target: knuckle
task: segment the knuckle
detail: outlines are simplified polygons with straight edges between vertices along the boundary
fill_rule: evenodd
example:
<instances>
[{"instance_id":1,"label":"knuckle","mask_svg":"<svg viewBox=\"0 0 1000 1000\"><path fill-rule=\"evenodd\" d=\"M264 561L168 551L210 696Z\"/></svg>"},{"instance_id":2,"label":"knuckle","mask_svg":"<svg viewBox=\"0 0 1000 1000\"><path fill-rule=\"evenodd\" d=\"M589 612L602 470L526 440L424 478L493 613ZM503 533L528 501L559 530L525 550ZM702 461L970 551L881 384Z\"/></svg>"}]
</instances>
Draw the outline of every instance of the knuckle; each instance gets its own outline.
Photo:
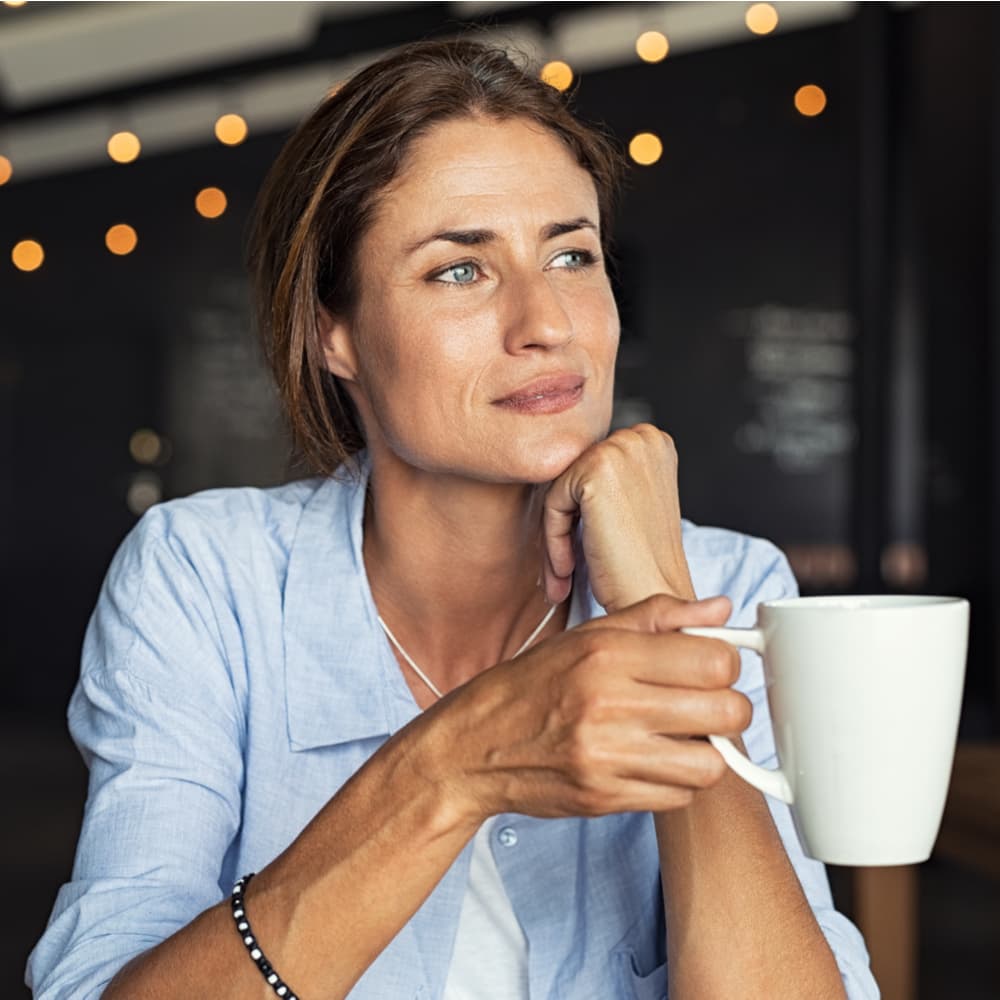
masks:
<instances>
[{"instance_id":1,"label":"knuckle","mask_svg":"<svg viewBox=\"0 0 1000 1000\"><path fill-rule=\"evenodd\" d=\"M600 677L581 675L570 696L565 700L563 715L574 727L599 726L614 717L615 701ZM579 733L574 732L574 738L581 738Z\"/></svg>"},{"instance_id":2,"label":"knuckle","mask_svg":"<svg viewBox=\"0 0 1000 1000\"><path fill-rule=\"evenodd\" d=\"M597 478L604 479L613 476L617 473L618 461L617 445L621 443L608 438L605 443L609 447L598 448L594 450L590 460L592 474Z\"/></svg>"},{"instance_id":3,"label":"knuckle","mask_svg":"<svg viewBox=\"0 0 1000 1000\"><path fill-rule=\"evenodd\" d=\"M576 741L569 751L568 772L569 783L572 789L571 796L574 811L579 815L596 816L607 811L607 799L600 776L600 756L592 746L582 741Z\"/></svg>"},{"instance_id":4,"label":"knuckle","mask_svg":"<svg viewBox=\"0 0 1000 1000\"><path fill-rule=\"evenodd\" d=\"M728 687L735 683L739 678L741 670L741 661L739 651L734 647L724 643L724 649L722 650L724 677L724 684Z\"/></svg>"},{"instance_id":5,"label":"knuckle","mask_svg":"<svg viewBox=\"0 0 1000 1000\"><path fill-rule=\"evenodd\" d=\"M574 727L570 737L566 755L569 771L573 778L573 782L581 789L592 790L599 785L604 768L604 763L596 742L592 737L591 726L579 725Z\"/></svg>"},{"instance_id":6,"label":"knuckle","mask_svg":"<svg viewBox=\"0 0 1000 1000\"><path fill-rule=\"evenodd\" d=\"M578 682L586 693L591 693L601 690L606 678L612 675L620 658L615 645L615 636L608 630L592 632L585 642L583 650L576 667Z\"/></svg>"},{"instance_id":7,"label":"knuckle","mask_svg":"<svg viewBox=\"0 0 1000 1000\"><path fill-rule=\"evenodd\" d=\"M726 732L741 733L749 726L752 716L752 708L748 699L741 693L731 690L724 692L719 706L720 724Z\"/></svg>"},{"instance_id":8,"label":"knuckle","mask_svg":"<svg viewBox=\"0 0 1000 1000\"><path fill-rule=\"evenodd\" d=\"M583 787L578 789L574 798L577 815L590 816L598 816L606 811L604 798L594 787Z\"/></svg>"},{"instance_id":9,"label":"knuckle","mask_svg":"<svg viewBox=\"0 0 1000 1000\"><path fill-rule=\"evenodd\" d=\"M654 434L659 435L657 429L647 422L641 422L627 428L623 428L624 433L629 439L638 444L639 443L647 442Z\"/></svg>"},{"instance_id":10,"label":"knuckle","mask_svg":"<svg viewBox=\"0 0 1000 1000\"><path fill-rule=\"evenodd\" d=\"M654 617L658 620L669 614L676 603L676 599L665 593L654 593L646 599Z\"/></svg>"},{"instance_id":11,"label":"knuckle","mask_svg":"<svg viewBox=\"0 0 1000 1000\"><path fill-rule=\"evenodd\" d=\"M583 634L581 661L599 667L604 666L612 645L612 637L607 634L608 630L604 629L594 629Z\"/></svg>"},{"instance_id":12,"label":"knuckle","mask_svg":"<svg viewBox=\"0 0 1000 1000\"><path fill-rule=\"evenodd\" d=\"M723 640L716 639L711 641L711 651L707 661L707 670L710 683L716 687L728 687L738 680L740 669L740 660L738 651Z\"/></svg>"},{"instance_id":13,"label":"knuckle","mask_svg":"<svg viewBox=\"0 0 1000 1000\"><path fill-rule=\"evenodd\" d=\"M727 773L728 766L720 753L713 748L707 747L711 752L705 755L700 776L701 787L705 788L713 786Z\"/></svg>"},{"instance_id":14,"label":"knuckle","mask_svg":"<svg viewBox=\"0 0 1000 1000\"><path fill-rule=\"evenodd\" d=\"M695 796L695 792L692 788L673 786L664 790L664 796L663 809L675 809L687 807L694 801Z\"/></svg>"},{"instance_id":15,"label":"knuckle","mask_svg":"<svg viewBox=\"0 0 1000 1000\"><path fill-rule=\"evenodd\" d=\"M584 716L590 723L599 725L607 722L615 716L615 700L604 688L596 688L590 692L583 705Z\"/></svg>"},{"instance_id":16,"label":"knuckle","mask_svg":"<svg viewBox=\"0 0 1000 1000\"><path fill-rule=\"evenodd\" d=\"M567 757L569 769L575 780L583 790L590 789L598 762L598 757L592 744L578 726L574 731L568 748Z\"/></svg>"},{"instance_id":17,"label":"knuckle","mask_svg":"<svg viewBox=\"0 0 1000 1000\"><path fill-rule=\"evenodd\" d=\"M609 451L613 450L617 456L630 460L648 446L648 435L644 429L644 425L639 424L633 426L620 428L611 434L606 440Z\"/></svg>"}]
</instances>

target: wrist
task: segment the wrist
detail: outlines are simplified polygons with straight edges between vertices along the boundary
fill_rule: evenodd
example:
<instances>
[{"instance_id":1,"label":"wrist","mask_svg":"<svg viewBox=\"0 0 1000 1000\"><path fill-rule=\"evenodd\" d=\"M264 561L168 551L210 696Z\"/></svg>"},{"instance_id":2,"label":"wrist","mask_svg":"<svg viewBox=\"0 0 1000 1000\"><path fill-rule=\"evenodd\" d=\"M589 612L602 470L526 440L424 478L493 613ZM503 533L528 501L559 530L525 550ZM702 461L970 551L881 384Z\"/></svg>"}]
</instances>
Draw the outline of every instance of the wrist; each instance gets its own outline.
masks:
<instances>
[{"instance_id":1,"label":"wrist","mask_svg":"<svg viewBox=\"0 0 1000 1000\"><path fill-rule=\"evenodd\" d=\"M416 787L425 799L431 828L445 836L454 833L471 836L491 813L474 786L468 767L474 751L465 709L456 697L450 697L415 720L401 732L401 763L405 769L403 780L411 789Z\"/></svg>"},{"instance_id":2,"label":"wrist","mask_svg":"<svg viewBox=\"0 0 1000 1000\"><path fill-rule=\"evenodd\" d=\"M657 594L665 594L683 600L693 601L697 599L690 576L685 573L674 578L668 578L661 576L631 582L627 588L622 588L617 597L605 606L609 614L641 602Z\"/></svg>"}]
</instances>

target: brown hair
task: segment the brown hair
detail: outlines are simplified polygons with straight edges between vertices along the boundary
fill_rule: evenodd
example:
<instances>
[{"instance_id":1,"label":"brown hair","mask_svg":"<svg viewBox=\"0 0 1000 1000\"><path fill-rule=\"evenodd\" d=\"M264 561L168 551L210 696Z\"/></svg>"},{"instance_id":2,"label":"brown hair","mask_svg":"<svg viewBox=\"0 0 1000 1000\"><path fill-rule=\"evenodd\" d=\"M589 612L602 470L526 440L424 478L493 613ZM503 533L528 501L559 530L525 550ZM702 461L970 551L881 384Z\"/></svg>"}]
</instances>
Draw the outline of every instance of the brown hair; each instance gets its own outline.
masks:
<instances>
[{"instance_id":1,"label":"brown hair","mask_svg":"<svg viewBox=\"0 0 1000 1000\"><path fill-rule=\"evenodd\" d=\"M326 366L316 320L319 303L335 315L350 315L357 299L357 248L371 221L380 191L398 174L410 144L436 122L476 114L503 119L519 117L535 121L563 140L580 165L591 174L598 196L605 250L624 161L614 143L600 131L575 119L564 95L514 63L505 51L467 38L418 42L395 51L366 67L329 95L293 133L268 173L257 200L248 251L259 334L288 419L296 452L315 471L327 476L364 445L363 429L348 394Z\"/></svg>"}]
</instances>

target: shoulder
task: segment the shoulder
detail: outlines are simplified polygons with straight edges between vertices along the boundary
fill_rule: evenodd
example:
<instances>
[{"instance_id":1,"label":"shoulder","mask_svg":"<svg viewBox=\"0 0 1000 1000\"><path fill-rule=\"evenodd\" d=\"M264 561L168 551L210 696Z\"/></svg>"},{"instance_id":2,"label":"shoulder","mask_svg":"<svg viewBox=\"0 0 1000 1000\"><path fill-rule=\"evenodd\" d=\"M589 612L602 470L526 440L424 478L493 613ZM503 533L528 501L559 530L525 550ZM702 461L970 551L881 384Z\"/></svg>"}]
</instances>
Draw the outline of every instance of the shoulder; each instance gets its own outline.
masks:
<instances>
[{"instance_id":1,"label":"shoulder","mask_svg":"<svg viewBox=\"0 0 1000 1000\"><path fill-rule=\"evenodd\" d=\"M293 536L303 509L325 481L320 478L297 481L271 488L220 488L207 490L155 505L144 514L135 530L149 540L196 542L201 538L250 540L255 537L272 539L279 544Z\"/></svg>"},{"instance_id":2,"label":"shoulder","mask_svg":"<svg viewBox=\"0 0 1000 1000\"><path fill-rule=\"evenodd\" d=\"M280 588L304 510L320 490L337 489L333 481L316 477L269 488L217 488L157 504L146 511L122 542L109 568L108 583L127 587L136 595L154 580L189 581L196 590L228 594L228 604L242 591L252 592L272 579Z\"/></svg>"},{"instance_id":3,"label":"shoulder","mask_svg":"<svg viewBox=\"0 0 1000 1000\"><path fill-rule=\"evenodd\" d=\"M145 512L125 540L125 548L164 547L181 556L212 556L225 562L267 557L274 559L287 558L303 512L319 490L332 481L321 478L310 478L268 488L243 487L210 489L155 505Z\"/></svg>"},{"instance_id":4,"label":"shoulder","mask_svg":"<svg viewBox=\"0 0 1000 1000\"><path fill-rule=\"evenodd\" d=\"M254 628L270 634L280 625L292 556L306 513L318 507L334 517L344 489L337 479L314 478L270 488L230 488L209 490L155 505L142 516L118 547L101 587L84 650L84 670L103 673L122 665L135 673L156 674L160 664L176 664L179 649L183 659L201 662L212 647L226 663L235 664L245 656L247 636Z\"/></svg>"},{"instance_id":5,"label":"shoulder","mask_svg":"<svg viewBox=\"0 0 1000 1000\"><path fill-rule=\"evenodd\" d=\"M685 520L683 524L683 542L697 595L704 597L724 593L733 601L734 617L746 605L797 594L797 585L784 553L770 540L722 528L701 526Z\"/></svg>"}]
</instances>

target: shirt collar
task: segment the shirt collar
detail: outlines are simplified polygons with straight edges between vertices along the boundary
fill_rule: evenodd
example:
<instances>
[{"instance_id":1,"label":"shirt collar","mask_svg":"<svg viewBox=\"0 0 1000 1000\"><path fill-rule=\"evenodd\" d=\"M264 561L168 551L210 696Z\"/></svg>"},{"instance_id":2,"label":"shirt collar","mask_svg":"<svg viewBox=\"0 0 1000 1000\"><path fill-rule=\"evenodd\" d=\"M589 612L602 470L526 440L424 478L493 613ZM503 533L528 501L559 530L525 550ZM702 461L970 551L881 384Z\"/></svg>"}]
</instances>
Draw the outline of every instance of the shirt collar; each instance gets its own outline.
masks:
<instances>
[{"instance_id":1,"label":"shirt collar","mask_svg":"<svg viewBox=\"0 0 1000 1000\"><path fill-rule=\"evenodd\" d=\"M386 736L405 726L419 711L378 620L365 569L362 552L363 526L370 460L365 450L332 477L322 480L304 505L290 553L284 593L283 629L288 736L293 751ZM604 613L590 591L577 531L577 569L567 628Z\"/></svg>"},{"instance_id":2,"label":"shirt collar","mask_svg":"<svg viewBox=\"0 0 1000 1000\"><path fill-rule=\"evenodd\" d=\"M370 464L365 452L320 483L304 506L290 553L284 595L285 685L289 741L293 751L388 735L418 712L381 633L362 558L363 517Z\"/></svg>"}]
</instances>

